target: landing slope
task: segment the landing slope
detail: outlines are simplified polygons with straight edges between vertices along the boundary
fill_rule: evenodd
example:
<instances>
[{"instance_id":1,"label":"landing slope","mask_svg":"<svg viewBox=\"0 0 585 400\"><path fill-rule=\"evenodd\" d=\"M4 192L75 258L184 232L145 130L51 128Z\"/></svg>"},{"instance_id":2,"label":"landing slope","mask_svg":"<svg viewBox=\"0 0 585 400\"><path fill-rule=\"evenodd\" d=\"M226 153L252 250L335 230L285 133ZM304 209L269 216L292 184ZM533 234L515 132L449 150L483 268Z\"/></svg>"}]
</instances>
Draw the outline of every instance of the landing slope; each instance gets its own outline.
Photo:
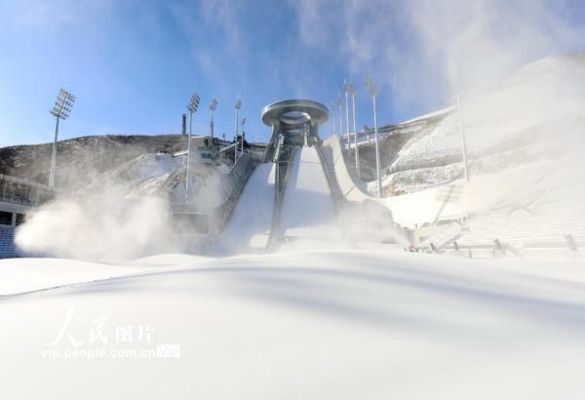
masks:
<instances>
[{"instance_id":1,"label":"landing slope","mask_svg":"<svg viewBox=\"0 0 585 400\"><path fill-rule=\"evenodd\" d=\"M312 147L302 147L294 156L285 192L280 227L286 239L290 239L298 244L308 245L308 241L321 243L326 242L328 246L342 240L341 232L336 222L336 214L334 202L316 149Z\"/></svg>"}]
</instances>

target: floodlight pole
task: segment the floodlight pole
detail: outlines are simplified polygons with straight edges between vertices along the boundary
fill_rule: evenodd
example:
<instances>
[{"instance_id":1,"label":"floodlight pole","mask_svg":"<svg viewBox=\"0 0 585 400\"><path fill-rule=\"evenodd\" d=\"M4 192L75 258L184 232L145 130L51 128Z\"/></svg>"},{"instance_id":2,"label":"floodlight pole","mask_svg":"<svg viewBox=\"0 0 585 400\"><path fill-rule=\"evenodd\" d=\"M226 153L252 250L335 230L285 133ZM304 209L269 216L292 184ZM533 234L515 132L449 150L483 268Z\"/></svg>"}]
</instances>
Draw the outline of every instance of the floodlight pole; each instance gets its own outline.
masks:
<instances>
[{"instance_id":1,"label":"floodlight pole","mask_svg":"<svg viewBox=\"0 0 585 400\"><path fill-rule=\"evenodd\" d=\"M376 95L376 90L373 84L371 77L369 76L366 84L369 94L372 99L374 122L375 146L376 163L377 183L377 195L380 199L382 191L381 182L380 161L379 140L378 135L377 118Z\"/></svg>"},{"instance_id":2,"label":"floodlight pole","mask_svg":"<svg viewBox=\"0 0 585 400\"><path fill-rule=\"evenodd\" d=\"M351 84L346 81L348 80L344 80L345 103L346 125L346 135L348 152L351 154L350 141L350 135L349 114L349 97L351 89Z\"/></svg>"},{"instance_id":3,"label":"floodlight pole","mask_svg":"<svg viewBox=\"0 0 585 400\"><path fill-rule=\"evenodd\" d=\"M238 149L237 142L238 138L239 120L239 113L242 103L238 96L238 98L235 104L235 132L234 145L235 143L234 150L234 166L237 161L238 157Z\"/></svg>"},{"instance_id":4,"label":"floodlight pole","mask_svg":"<svg viewBox=\"0 0 585 400\"><path fill-rule=\"evenodd\" d=\"M55 190L56 184L57 153L58 135L60 118L66 120L69 116L75 100L75 96L63 89L59 89L57 98L53 107L49 112L56 118L56 123L53 143L52 147L51 164L49 174L49 187Z\"/></svg>"},{"instance_id":5,"label":"floodlight pole","mask_svg":"<svg viewBox=\"0 0 585 400\"><path fill-rule=\"evenodd\" d=\"M52 146L52 151L50 171L49 182L49 186L51 189L55 189L55 176L56 172L57 152L58 134L60 117L56 115L56 122L54 136L54 140Z\"/></svg>"},{"instance_id":6,"label":"floodlight pole","mask_svg":"<svg viewBox=\"0 0 585 400\"><path fill-rule=\"evenodd\" d=\"M465 133L464 128L462 112L461 96L459 93L457 96L458 111L459 127L461 137L462 149L462 154L464 171L464 175L466 182L469 182L470 178L468 160L468 153Z\"/></svg>"},{"instance_id":7,"label":"floodlight pole","mask_svg":"<svg viewBox=\"0 0 585 400\"><path fill-rule=\"evenodd\" d=\"M191 147L192 125L192 116L193 112L189 111L189 129L188 133L187 156L187 165L185 187L185 203L188 203L190 198L190 184L191 176L190 178L191 162Z\"/></svg>"},{"instance_id":8,"label":"floodlight pole","mask_svg":"<svg viewBox=\"0 0 585 400\"><path fill-rule=\"evenodd\" d=\"M355 101L356 91L352 88L351 94L352 102L353 120L354 140L355 162L358 180L361 180L360 171L360 165L359 154L357 133L356 122L356 110Z\"/></svg>"},{"instance_id":9,"label":"floodlight pole","mask_svg":"<svg viewBox=\"0 0 585 400\"><path fill-rule=\"evenodd\" d=\"M213 98L209 106L210 112L210 122L209 126L210 130L210 136L213 140L214 136L214 114L217 107L218 101L214 98Z\"/></svg>"},{"instance_id":10,"label":"floodlight pole","mask_svg":"<svg viewBox=\"0 0 585 400\"><path fill-rule=\"evenodd\" d=\"M337 105L338 107L339 127L340 144L341 143L343 143L342 137L343 135L343 127L342 108L342 100L341 95L342 94L338 93ZM343 145L342 148L343 150Z\"/></svg>"},{"instance_id":11,"label":"floodlight pole","mask_svg":"<svg viewBox=\"0 0 585 400\"><path fill-rule=\"evenodd\" d=\"M187 166L185 186L185 203L188 203L190 200L190 192L191 170L191 150L192 128L192 122L193 114L197 111L200 99L196 92L193 92L190 103L188 104L187 108L189 112L189 128L187 150Z\"/></svg>"},{"instance_id":12,"label":"floodlight pole","mask_svg":"<svg viewBox=\"0 0 585 400\"><path fill-rule=\"evenodd\" d=\"M244 151L244 141L245 129L244 131L245 126L246 118L243 118L242 121L241 126L242 124L242 133L241 148L240 157L243 155Z\"/></svg>"}]
</instances>

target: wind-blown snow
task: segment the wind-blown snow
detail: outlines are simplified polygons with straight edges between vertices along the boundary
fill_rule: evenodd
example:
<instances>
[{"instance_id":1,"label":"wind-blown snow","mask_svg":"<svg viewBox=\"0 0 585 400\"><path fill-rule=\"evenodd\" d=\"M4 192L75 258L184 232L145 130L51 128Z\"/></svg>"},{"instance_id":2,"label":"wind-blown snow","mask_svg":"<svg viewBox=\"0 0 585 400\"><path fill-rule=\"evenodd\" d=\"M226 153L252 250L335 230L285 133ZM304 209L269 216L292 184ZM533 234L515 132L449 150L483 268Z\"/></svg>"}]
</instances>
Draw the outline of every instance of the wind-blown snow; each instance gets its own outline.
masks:
<instances>
[{"instance_id":1,"label":"wind-blown snow","mask_svg":"<svg viewBox=\"0 0 585 400\"><path fill-rule=\"evenodd\" d=\"M583 143L582 132L585 127L585 114L583 110L585 87L585 54L553 56L531 63L517 71L510 77L479 92L461 93L461 116L466 139L472 176L497 172L504 176L508 169L552 160L559 165L568 158L579 160ZM383 186L400 193L424 190L430 186L447 183L462 176L461 132L459 122L459 110L456 105L445 111L447 115L432 130L420 132L401 148L395 161L387 167L390 172L383 178ZM564 173L571 172L570 168L565 168ZM369 189L376 189L373 182Z\"/></svg>"}]
</instances>

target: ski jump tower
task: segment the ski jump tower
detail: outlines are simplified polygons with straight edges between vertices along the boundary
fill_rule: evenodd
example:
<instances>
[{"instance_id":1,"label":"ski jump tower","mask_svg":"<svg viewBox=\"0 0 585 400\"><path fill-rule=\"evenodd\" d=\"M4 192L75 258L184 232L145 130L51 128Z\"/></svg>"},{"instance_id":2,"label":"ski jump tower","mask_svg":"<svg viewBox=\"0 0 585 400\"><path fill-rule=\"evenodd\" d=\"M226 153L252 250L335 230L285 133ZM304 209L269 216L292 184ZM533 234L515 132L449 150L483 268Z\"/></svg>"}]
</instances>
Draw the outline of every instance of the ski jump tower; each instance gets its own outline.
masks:
<instances>
[{"instance_id":1,"label":"ski jump tower","mask_svg":"<svg viewBox=\"0 0 585 400\"><path fill-rule=\"evenodd\" d=\"M284 185L290 161L294 152L295 148L305 146L319 146L321 142L318 131L318 126L328 120L328 110L326 106L311 100L284 100L267 105L262 111L262 120L264 124L272 128L272 135L265 152L265 162L274 162L276 167L275 175L277 199L284 189Z\"/></svg>"},{"instance_id":2,"label":"ski jump tower","mask_svg":"<svg viewBox=\"0 0 585 400\"><path fill-rule=\"evenodd\" d=\"M279 227L288 177L290 173L293 157L296 151L302 146L313 146L318 148L321 143L318 131L318 126L328 120L328 109L323 105L317 102L309 100L286 100L273 103L265 107L262 113L262 120L264 124L272 128L272 135L266 149L264 162L274 162L275 196L271 232L268 240L267 249L272 252L281 238Z\"/></svg>"},{"instance_id":3,"label":"ski jump tower","mask_svg":"<svg viewBox=\"0 0 585 400\"><path fill-rule=\"evenodd\" d=\"M273 103L266 106L262 113L262 120L264 124L272 128L272 135L267 148L267 155L272 155L278 152L278 147L283 145L290 146L315 145L320 143L320 138L318 132L318 126L328 120L328 108L317 102L309 100L286 100Z\"/></svg>"},{"instance_id":4,"label":"ski jump tower","mask_svg":"<svg viewBox=\"0 0 585 400\"><path fill-rule=\"evenodd\" d=\"M275 162L275 174L276 198L278 204L283 191L290 162L296 148L304 146L319 146L321 142L318 130L319 125L327 121L328 117L328 110L326 106L311 100L284 100L267 105L262 111L262 120L264 124L272 128L272 134L265 153L265 162Z\"/></svg>"}]
</instances>

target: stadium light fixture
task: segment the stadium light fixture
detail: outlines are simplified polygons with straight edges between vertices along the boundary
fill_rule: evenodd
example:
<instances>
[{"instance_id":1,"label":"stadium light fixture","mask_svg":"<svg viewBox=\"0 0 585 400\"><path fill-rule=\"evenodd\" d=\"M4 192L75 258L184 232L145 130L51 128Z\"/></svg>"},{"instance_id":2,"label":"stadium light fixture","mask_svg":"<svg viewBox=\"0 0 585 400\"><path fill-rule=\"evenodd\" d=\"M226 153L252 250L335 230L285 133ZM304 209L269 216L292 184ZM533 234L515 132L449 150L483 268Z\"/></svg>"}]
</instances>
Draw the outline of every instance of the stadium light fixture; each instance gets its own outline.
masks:
<instances>
[{"instance_id":1,"label":"stadium light fixture","mask_svg":"<svg viewBox=\"0 0 585 400\"><path fill-rule=\"evenodd\" d=\"M213 140L214 137L214 114L217 108L218 103L216 99L214 98L213 97L209 105L210 115L210 135Z\"/></svg>"},{"instance_id":2,"label":"stadium light fixture","mask_svg":"<svg viewBox=\"0 0 585 400\"><path fill-rule=\"evenodd\" d=\"M49 188L55 189L56 185L55 182L57 163L57 148L59 125L60 119L66 120L70 114L76 97L66 90L61 88L58 93L57 98L52 109L49 111L56 119L56 123L54 135L54 139L52 149L51 163L49 177Z\"/></svg>"},{"instance_id":3,"label":"stadium light fixture","mask_svg":"<svg viewBox=\"0 0 585 400\"><path fill-rule=\"evenodd\" d=\"M377 184L377 192L378 197L381 197L382 190L381 183L380 158L379 143L377 121L376 93L376 88L374 87L371 75L367 78L366 87L371 98L372 102L374 121L375 148L376 162Z\"/></svg>"},{"instance_id":4,"label":"stadium light fixture","mask_svg":"<svg viewBox=\"0 0 585 400\"><path fill-rule=\"evenodd\" d=\"M190 199L191 163L191 156L190 149L191 151L192 128L192 124L193 114L197 112L200 101L199 95L195 92L193 92L190 102L187 105L187 109L189 112L189 130L187 148L187 167L185 185L185 203L188 203Z\"/></svg>"}]
</instances>

